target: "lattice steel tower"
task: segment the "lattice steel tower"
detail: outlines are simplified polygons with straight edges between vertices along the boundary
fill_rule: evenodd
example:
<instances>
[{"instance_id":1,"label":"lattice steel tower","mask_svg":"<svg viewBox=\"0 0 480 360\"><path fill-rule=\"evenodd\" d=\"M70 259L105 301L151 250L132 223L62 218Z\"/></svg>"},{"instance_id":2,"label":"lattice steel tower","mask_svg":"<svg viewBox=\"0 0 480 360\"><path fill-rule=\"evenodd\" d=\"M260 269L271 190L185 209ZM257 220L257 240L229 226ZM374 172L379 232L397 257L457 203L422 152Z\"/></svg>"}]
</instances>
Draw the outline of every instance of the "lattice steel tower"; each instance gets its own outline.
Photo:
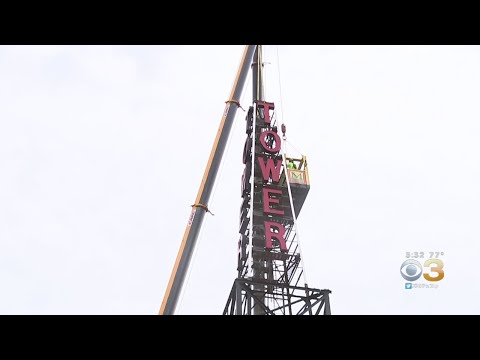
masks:
<instances>
[{"instance_id":1,"label":"lattice steel tower","mask_svg":"<svg viewBox=\"0 0 480 360\"><path fill-rule=\"evenodd\" d=\"M296 158L288 157L282 150L282 138L286 140L284 123L280 127L275 115L275 104L264 100L262 46L257 46L252 61L253 104L248 110L246 118L246 137L243 155L244 170L242 180L238 252L238 276L234 281L230 294L223 312L224 315L307 315L330 314L329 290L312 288L307 285L300 245L298 241L296 222L310 188L306 157ZM283 135L278 134L280 129Z\"/></svg>"}]
</instances>

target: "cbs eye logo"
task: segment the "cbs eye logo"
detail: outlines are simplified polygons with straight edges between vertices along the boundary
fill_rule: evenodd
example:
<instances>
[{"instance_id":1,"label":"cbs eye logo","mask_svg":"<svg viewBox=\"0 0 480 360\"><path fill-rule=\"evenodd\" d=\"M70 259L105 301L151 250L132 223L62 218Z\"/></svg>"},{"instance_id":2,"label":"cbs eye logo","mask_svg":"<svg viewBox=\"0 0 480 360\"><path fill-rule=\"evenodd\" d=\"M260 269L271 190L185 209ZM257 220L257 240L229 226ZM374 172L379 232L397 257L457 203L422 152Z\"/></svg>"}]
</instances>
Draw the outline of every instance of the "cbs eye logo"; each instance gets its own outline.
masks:
<instances>
[{"instance_id":1,"label":"cbs eye logo","mask_svg":"<svg viewBox=\"0 0 480 360\"><path fill-rule=\"evenodd\" d=\"M400 270L401 276L406 280L412 282L417 280L423 275L426 280L431 282L443 280L444 276L443 268L444 264L442 260L438 259L430 259L426 260L422 268L421 263L416 260L408 259L402 263ZM423 273L423 268L428 268L431 273L438 274L435 276L430 275L432 274Z\"/></svg>"}]
</instances>

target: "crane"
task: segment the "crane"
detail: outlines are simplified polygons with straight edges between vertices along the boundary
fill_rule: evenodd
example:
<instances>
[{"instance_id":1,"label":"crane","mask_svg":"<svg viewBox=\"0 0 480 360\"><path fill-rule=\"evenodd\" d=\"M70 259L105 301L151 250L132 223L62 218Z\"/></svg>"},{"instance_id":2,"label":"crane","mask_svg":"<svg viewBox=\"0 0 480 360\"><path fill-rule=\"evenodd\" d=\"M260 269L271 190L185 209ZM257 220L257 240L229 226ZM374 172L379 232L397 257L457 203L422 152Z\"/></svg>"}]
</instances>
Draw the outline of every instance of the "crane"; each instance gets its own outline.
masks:
<instances>
[{"instance_id":1,"label":"crane","mask_svg":"<svg viewBox=\"0 0 480 360\"><path fill-rule=\"evenodd\" d=\"M205 214L209 212L208 203L213 187L235 117L237 109L240 105L239 100L243 90L257 45L247 45L244 50L234 82L221 119L220 123L199 189L188 220L184 234L162 302L158 315L173 315L177 304L190 262L203 221Z\"/></svg>"}]
</instances>

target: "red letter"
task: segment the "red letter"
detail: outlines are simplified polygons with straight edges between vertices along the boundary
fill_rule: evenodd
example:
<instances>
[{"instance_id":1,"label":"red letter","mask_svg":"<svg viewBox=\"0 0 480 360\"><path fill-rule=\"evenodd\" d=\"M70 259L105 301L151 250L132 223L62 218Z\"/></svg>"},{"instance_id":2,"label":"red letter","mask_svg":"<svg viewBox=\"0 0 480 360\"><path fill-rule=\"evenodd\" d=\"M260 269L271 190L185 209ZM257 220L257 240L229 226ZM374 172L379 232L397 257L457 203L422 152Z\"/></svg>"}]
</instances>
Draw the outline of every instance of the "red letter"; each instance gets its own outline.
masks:
<instances>
[{"instance_id":1,"label":"red letter","mask_svg":"<svg viewBox=\"0 0 480 360\"><path fill-rule=\"evenodd\" d=\"M274 198L270 198L270 193L277 194L282 194L282 191L280 190L275 189L263 188L263 209L264 213L270 213L275 214L284 215L284 210L282 210L274 209L270 208L270 204L273 203L279 204L280 203L280 199Z\"/></svg>"},{"instance_id":2,"label":"red letter","mask_svg":"<svg viewBox=\"0 0 480 360\"><path fill-rule=\"evenodd\" d=\"M279 160L276 160L276 164L274 166L274 162L273 159L269 158L267 160L266 165L263 157L258 157L258 161L262 172L263 178L266 181L268 181L271 175L273 181L278 182L279 180L281 168L281 162L279 167Z\"/></svg>"},{"instance_id":3,"label":"red letter","mask_svg":"<svg viewBox=\"0 0 480 360\"><path fill-rule=\"evenodd\" d=\"M270 124L271 120L270 118L269 111L271 108L273 111L274 107L274 103L271 103L260 101L257 102L258 107L264 107L265 121L266 124Z\"/></svg>"},{"instance_id":4,"label":"red letter","mask_svg":"<svg viewBox=\"0 0 480 360\"><path fill-rule=\"evenodd\" d=\"M280 247L281 251L287 251L287 249L284 237L285 230L283 226L281 224L274 222L264 221L265 228L266 248L268 249L272 249L272 238L275 238L280 243ZM278 232L275 232L275 229L278 229ZM274 229L272 232L272 228Z\"/></svg>"},{"instance_id":5,"label":"red letter","mask_svg":"<svg viewBox=\"0 0 480 360\"><path fill-rule=\"evenodd\" d=\"M243 163L246 164L252 158L250 158L252 146L252 140L250 136L248 137L247 137L244 145L243 156Z\"/></svg>"},{"instance_id":6,"label":"red letter","mask_svg":"<svg viewBox=\"0 0 480 360\"><path fill-rule=\"evenodd\" d=\"M275 153L279 151L280 150L281 142L279 135L275 132L270 130L269 131L265 131L260 134L260 141L263 147L267 152L271 153ZM266 135L272 135L275 139L275 148L272 148L266 144L266 140L264 139L268 136Z\"/></svg>"}]
</instances>

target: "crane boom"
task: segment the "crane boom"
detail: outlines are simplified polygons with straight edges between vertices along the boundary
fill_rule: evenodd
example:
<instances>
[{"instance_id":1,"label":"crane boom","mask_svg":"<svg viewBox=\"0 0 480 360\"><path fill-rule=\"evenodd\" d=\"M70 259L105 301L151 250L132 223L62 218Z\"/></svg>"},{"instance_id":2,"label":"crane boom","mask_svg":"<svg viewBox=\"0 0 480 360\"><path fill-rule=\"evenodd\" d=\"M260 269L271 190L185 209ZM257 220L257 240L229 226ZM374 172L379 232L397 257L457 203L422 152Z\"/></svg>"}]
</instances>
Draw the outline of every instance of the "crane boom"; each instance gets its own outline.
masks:
<instances>
[{"instance_id":1,"label":"crane boom","mask_svg":"<svg viewBox=\"0 0 480 360\"><path fill-rule=\"evenodd\" d=\"M223 114L204 174L195 202L192 206L192 209L177 256L165 293L161 307L159 311L159 315L173 315L177 304L178 300L195 246L198 235L202 225L205 214L208 210L208 203L223 155L235 117L240 98L252 61L256 45L246 45L243 54L229 98L226 102L225 110Z\"/></svg>"}]
</instances>

